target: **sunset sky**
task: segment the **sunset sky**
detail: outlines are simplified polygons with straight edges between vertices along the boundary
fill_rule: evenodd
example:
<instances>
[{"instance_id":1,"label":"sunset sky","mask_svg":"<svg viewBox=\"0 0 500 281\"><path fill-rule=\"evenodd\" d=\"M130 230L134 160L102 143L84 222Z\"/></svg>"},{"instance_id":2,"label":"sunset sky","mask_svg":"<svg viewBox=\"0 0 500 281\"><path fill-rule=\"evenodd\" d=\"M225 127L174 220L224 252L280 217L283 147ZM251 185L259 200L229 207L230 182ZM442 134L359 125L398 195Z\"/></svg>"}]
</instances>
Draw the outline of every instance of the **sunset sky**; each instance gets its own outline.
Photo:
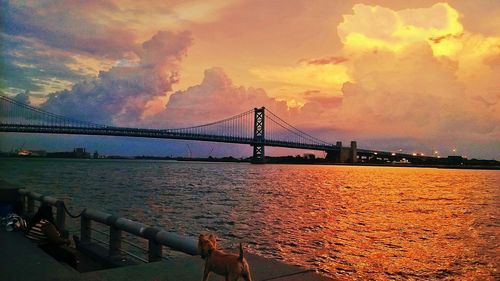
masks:
<instances>
[{"instance_id":1,"label":"sunset sky","mask_svg":"<svg viewBox=\"0 0 500 281\"><path fill-rule=\"evenodd\" d=\"M359 147L382 150L429 153L436 150L442 155L452 155L454 147L459 155L500 160L500 0L417 1L362 1L320 0L246 1L238 0L168 1L103 0L95 1L7 1L1 0L0 89L4 94L49 111L96 123L128 126L168 128L202 124L231 116L256 107L265 106L299 128L330 142L357 140ZM8 150L23 145L27 148L55 150L80 146L116 154L185 154L187 142L74 136L48 136L3 134L0 138L0 150ZM217 155L249 155L250 148L232 145L216 144ZM199 157L214 144L190 143ZM287 154L287 151L271 150L271 154Z\"/></svg>"}]
</instances>

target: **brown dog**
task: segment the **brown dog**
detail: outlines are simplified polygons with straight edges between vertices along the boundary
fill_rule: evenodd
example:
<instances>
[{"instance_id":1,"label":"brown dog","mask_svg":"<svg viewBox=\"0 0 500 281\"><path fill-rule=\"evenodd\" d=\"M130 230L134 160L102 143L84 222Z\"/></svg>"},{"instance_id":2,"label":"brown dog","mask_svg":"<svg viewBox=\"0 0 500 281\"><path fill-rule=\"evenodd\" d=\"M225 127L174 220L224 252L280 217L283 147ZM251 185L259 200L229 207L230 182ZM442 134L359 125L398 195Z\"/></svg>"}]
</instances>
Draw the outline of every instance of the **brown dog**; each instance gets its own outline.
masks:
<instances>
[{"instance_id":1,"label":"brown dog","mask_svg":"<svg viewBox=\"0 0 500 281\"><path fill-rule=\"evenodd\" d=\"M217 274L224 276L226 281L236 281L241 277L247 281L252 281L248 263L243 255L243 249L240 242L240 251L239 255L227 253L217 249L216 237L212 234L208 235L200 234L198 245L198 249L202 258L206 260L204 270L203 281L208 279L210 272L214 272Z\"/></svg>"}]
</instances>

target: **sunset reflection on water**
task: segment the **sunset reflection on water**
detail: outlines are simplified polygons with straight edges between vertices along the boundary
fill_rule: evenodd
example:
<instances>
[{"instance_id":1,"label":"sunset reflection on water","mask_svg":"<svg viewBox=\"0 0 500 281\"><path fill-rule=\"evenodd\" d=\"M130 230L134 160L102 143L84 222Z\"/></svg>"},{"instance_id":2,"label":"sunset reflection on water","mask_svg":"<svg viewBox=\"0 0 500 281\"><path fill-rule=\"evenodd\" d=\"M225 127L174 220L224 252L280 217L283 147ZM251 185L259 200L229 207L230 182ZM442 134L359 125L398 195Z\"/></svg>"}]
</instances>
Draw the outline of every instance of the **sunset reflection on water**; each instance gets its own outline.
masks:
<instances>
[{"instance_id":1,"label":"sunset reflection on water","mask_svg":"<svg viewBox=\"0 0 500 281\"><path fill-rule=\"evenodd\" d=\"M262 165L207 163L173 163L153 161L66 161L64 166L56 160L25 161L20 166L18 160L3 160L0 176L38 191L64 198L76 207L93 207L122 215L189 235L196 235L201 232L215 232L225 247L233 247L242 240L248 251L316 269L330 276L342 279L480 279L499 280L500 173L495 171L413 168L279 165Z\"/></svg>"}]
</instances>

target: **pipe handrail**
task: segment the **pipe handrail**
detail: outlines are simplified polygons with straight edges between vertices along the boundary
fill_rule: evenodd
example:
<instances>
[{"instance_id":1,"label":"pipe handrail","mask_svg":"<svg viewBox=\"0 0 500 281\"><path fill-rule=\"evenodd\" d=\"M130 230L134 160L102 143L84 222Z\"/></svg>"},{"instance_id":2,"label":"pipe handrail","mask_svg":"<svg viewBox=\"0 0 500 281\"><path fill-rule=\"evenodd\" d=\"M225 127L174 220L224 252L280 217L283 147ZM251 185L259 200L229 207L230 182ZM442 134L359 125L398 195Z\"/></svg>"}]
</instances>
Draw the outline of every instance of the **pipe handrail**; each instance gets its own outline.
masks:
<instances>
[{"instance_id":1,"label":"pipe handrail","mask_svg":"<svg viewBox=\"0 0 500 281\"><path fill-rule=\"evenodd\" d=\"M156 260L159 256L161 259L161 247L166 246L173 250L179 251L193 256L199 254L198 250L197 243L192 237L183 236L172 232L168 232L158 227L151 227L139 222L93 209L84 209L81 214L82 227L81 228L82 233L81 237L82 241L88 241L91 236L90 232L86 231L86 227L90 227L90 222L95 221L101 223L110 227L110 242L116 242L110 249L110 254L114 254L116 250L121 251L120 243L120 231L124 231L133 235L149 240L149 250L150 260ZM57 221L58 227L63 230L65 225L64 201L51 196L47 196L42 194L24 189L19 189L18 192L22 197L28 199L28 212L33 212L34 200L51 205L57 208ZM115 238L113 235L117 235Z\"/></svg>"},{"instance_id":2,"label":"pipe handrail","mask_svg":"<svg viewBox=\"0 0 500 281\"><path fill-rule=\"evenodd\" d=\"M63 201L54 197L50 196L46 196L42 194L24 189L20 189L18 190L19 194L27 196L32 198L35 200L48 204L52 206L59 206L57 205L63 203Z\"/></svg>"},{"instance_id":3,"label":"pipe handrail","mask_svg":"<svg viewBox=\"0 0 500 281\"><path fill-rule=\"evenodd\" d=\"M118 229L126 232L146 239L155 241L157 243L168 247L174 250L180 251L187 254L193 255L197 255L199 254L196 241L190 237L180 235L172 232L168 232L160 228L154 227L150 227L144 224L126 218L114 216L110 214L101 211L90 209L88 209L83 212L82 216L88 219L102 223L109 226L112 226Z\"/></svg>"}]
</instances>

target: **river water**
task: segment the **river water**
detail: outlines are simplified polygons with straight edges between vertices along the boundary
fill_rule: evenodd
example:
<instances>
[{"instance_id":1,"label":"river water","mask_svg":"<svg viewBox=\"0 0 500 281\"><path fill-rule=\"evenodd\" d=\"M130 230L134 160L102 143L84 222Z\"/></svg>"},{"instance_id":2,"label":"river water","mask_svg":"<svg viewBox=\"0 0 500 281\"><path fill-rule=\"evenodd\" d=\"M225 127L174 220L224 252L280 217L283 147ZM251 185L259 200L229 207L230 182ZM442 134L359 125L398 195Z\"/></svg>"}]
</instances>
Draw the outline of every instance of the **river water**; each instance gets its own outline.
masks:
<instances>
[{"instance_id":1,"label":"river water","mask_svg":"<svg viewBox=\"0 0 500 281\"><path fill-rule=\"evenodd\" d=\"M29 189L64 199L73 210L90 207L120 215L183 234L196 236L201 232L216 233L225 247L233 247L240 242L245 243L247 251L315 269L329 276L344 280L365 279L447 279L500 280L499 266L500 262L500 171L411 168L287 165L257 165L230 163L210 163L122 160L17 159L0 158L0 177Z\"/></svg>"}]
</instances>

